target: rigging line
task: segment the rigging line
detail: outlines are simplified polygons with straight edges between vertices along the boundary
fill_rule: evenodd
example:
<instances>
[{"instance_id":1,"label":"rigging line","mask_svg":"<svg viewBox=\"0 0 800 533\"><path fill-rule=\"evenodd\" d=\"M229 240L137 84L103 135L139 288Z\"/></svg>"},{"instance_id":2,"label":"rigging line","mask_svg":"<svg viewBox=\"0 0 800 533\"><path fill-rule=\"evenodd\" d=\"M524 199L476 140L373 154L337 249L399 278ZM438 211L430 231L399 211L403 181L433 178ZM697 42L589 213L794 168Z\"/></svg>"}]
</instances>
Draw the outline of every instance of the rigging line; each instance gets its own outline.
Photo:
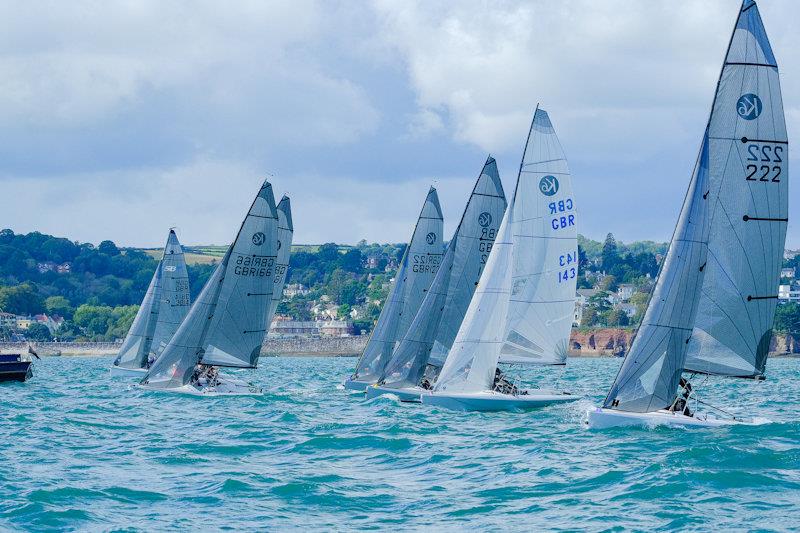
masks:
<instances>
[{"instance_id":1,"label":"rigging line","mask_svg":"<svg viewBox=\"0 0 800 533\"><path fill-rule=\"evenodd\" d=\"M730 417L735 420L741 420L738 418L733 414L729 412L715 406L709 403L703 401L696 397L695 398L696 402L712 409L720 412Z\"/></svg>"}]
</instances>

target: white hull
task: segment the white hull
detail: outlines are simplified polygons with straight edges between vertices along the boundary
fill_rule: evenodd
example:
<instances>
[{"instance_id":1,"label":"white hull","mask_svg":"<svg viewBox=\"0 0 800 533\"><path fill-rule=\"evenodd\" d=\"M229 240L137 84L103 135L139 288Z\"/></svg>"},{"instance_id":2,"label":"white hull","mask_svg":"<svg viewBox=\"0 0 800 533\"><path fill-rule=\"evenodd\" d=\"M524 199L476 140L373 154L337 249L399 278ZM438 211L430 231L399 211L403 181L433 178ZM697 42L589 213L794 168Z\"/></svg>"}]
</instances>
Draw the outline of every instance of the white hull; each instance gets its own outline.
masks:
<instances>
[{"instance_id":1,"label":"white hull","mask_svg":"<svg viewBox=\"0 0 800 533\"><path fill-rule=\"evenodd\" d=\"M374 384L370 382L351 379L348 379L343 382L343 387L347 390L357 392L365 392L368 387Z\"/></svg>"},{"instance_id":2,"label":"white hull","mask_svg":"<svg viewBox=\"0 0 800 533\"><path fill-rule=\"evenodd\" d=\"M116 366L112 366L110 370L110 375L118 377L135 377L141 379L146 375L147 371L146 369L137 369L120 367Z\"/></svg>"},{"instance_id":3,"label":"white hull","mask_svg":"<svg viewBox=\"0 0 800 533\"><path fill-rule=\"evenodd\" d=\"M403 402L421 403L420 398L421 394L429 392L429 391L420 387L412 387L394 388L386 386L371 385L366 390L366 398L369 399L376 398L382 395L395 395Z\"/></svg>"},{"instance_id":4,"label":"white hull","mask_svg":"<svg viewBox=\"0 0 800 533\"><path fill-rule=\"evenodd\" d=\"M227 376L219 376L218 382L215 386L211 386L204 384L187 384L180 387L170 388L158 388L143 386L141 387L154 391L175 393L209 397L218 396L259 396L263 394L263 390L248 383L238 379Z\"/></svg>"},{"instance_id":5,"label":"white hull","mask_svg":"<svg viewBox=\"0 0 800 533\"><path fill-rule=\"evenodd\" d=\"M513 395L490 391L484 391L472 393L455 393L429 392L420 396L423 404L436 406L459 411L514 411L538 408L554 404L572 402L580 399L580 397L560 392L537 389L528 389L525 394Z\"/></svg>"},{"instance_id":6,"label":"white hull","mask_svg":"<svg viewBox=\"0 0 800 533\"><path fill-rule=\"evenodd\" d=\"M604 429L614 427L637 426L650 426L665 425L675 427L717 427L735 425L756 425L768 422L767 420L743 419L720 419L704 415L688 416L678 413L662 410L644 413L628 412L597 407L588 412L588 424L590 429Z\"/></svg>"}]
</instances>

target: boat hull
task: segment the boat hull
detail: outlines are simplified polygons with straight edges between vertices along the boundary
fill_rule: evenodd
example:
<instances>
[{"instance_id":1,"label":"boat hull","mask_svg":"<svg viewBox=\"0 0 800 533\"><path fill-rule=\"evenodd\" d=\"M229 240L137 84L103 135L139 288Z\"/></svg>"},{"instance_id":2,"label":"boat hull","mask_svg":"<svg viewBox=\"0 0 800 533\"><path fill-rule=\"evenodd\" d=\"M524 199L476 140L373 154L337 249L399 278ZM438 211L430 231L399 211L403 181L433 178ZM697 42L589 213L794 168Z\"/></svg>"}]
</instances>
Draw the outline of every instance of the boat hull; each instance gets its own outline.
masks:
<instances>
[{"instance_id":1,"label":"boat hull","mask_svg":"<svg viewBox=\"0 0 800 533\"><path fill-rule=\"evenodd\" d=\"M12 362L4 362L0 363L0 382L10 382L14 381L19 382L24 382L32 377L32 363L29 361L14 361Z\"/></svg>"},{"instance_id":2,"label":"boat hull","mask_svg":"<svg viewBox=\"0 0 800 533\"><path fill-rule=\"evenodd\" d=\"M207 397L226 396L259 396L263 395L263 389L252 385L241 380L227 376L220 376L218 382L215 386L211 386L203 384L187 384L180 387L166 388L157 388L144 385L138 385L148 390L160 392L165 392Z\"/></svg>"},{"instance_id":3,"label":"boat hull","mask_svg":"<svg viewBox=\"0 0 800 533\"><path fill-rule=\"evenodd\" d=\"M492 391L485 391L474 393L454 393L432 392L421 395L421 402L426 405L430 405L460 411L516 411L540 408L550 405L578 401L580 397L564 393L532 389L527 391L527 394L515 395L504 394Z\"/></svg>"},{"instance_id":4,"label":"boat hull","mask_svg":"<svg viewBox=\"0 0 800 533\"><path fill-rule=\"evenodd\" d=\"M146 375L147 371L146 369L141 369L127 368L116 366L112 366L110 370L110 375L117 377L128 377L132 378L135 377L141 379Z\"/></svg>"},{"instance_id":5,"label":"boat hull","mask_svg":"<svg viewBox=\"0 0 800 533\"><path fill-rule=\"evenodd\" d=\"M366 398L369 399L376 398L382 395L389 394L397 396L402 402L419 403L421 402L420 395L429 391L420 387L414 387L394 388L387 386L372 385L366 388Z\"/></svg>"},{"instance_id":6,"label":"boat hull","mask_svg":"<svg viewBox=\"0 0 800 533\"><path fill-rule=\"evenodd\" d=\"M370 382L352 379L348 379L343 382L343 387L347 390L357 392L365 392L368 387L374 383Z\"/></svg>"},{"instance_id":7,"label":"boat hull","mask_svg":"<svg viewBox=\"0 0 800 533\"><path fill-rule=\"evenodd\" d=\"M721 419L710 417L687 416L680 413L676 413L665 410L661 410L645 413L628 412L597 407L588 412L588 424L590 429L605 429L615 427L638 426L650 427L660 425L676 427L717 427L735 425L757 425L768 421L756 421L752 419Z\"/></svg>"}]
</instances>

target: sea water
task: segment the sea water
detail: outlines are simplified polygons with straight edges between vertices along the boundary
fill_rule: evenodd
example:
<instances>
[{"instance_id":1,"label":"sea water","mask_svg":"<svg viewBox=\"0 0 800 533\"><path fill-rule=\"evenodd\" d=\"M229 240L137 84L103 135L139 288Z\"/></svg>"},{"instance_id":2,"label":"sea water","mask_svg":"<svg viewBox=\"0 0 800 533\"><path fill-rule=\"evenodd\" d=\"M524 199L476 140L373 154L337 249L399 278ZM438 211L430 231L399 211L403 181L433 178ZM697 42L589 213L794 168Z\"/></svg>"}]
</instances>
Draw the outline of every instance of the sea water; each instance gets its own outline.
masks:
<instances>
[{"instance_id":1,"label":"sea water","mask_svg":"<svg viewBox=\"0 0 800 533\"><path fill-rule=\"evenodd\" d=\"M767 382L721 379L694 379L703 400L735 413L762 416L774 421L764 425L695 430L661 428L590 431L585 424L587 408L600 402L619 366L620 359L572 359L566 368L522 371L528 381L555 385L586 397L574 404L517 413L459 413L399 402L390 396L367 401L342 389L340 380L351 371L355 359L299 358L263 358L257 371L240 373L266 389L261 397L200 398L135 389L131 380L109 377L111 358L61 357L36 361L34 379L24 384L0 384L0 528L11 530L340 530L344 529L517 531L571 529L609 530L754 529L790 530L800 527L800 359L770 359Z\"/></svg>"}]
</instances>

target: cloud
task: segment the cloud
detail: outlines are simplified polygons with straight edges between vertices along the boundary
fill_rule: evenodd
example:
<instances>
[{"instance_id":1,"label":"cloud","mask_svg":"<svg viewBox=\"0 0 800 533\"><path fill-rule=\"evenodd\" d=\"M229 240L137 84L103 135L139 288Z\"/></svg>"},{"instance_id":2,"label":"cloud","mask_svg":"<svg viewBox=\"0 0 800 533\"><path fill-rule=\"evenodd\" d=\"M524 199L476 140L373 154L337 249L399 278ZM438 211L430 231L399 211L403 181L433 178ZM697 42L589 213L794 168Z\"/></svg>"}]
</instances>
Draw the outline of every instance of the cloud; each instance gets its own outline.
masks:
<instances>
[{"instance_id":1,"label":"cloud","mask_svg":"<svg viewBox=\"0 0 800 533\"><path fill-rule=\"evenodd\" d=\"M533 109L538 102L549 111L571 165L583 232L598 239L611 230L619 239L669 239L689 179L739 0L660 0L468 1L447 3L406 0L379 0L363 5L335 1L239 2L223 6L215 2L86 2L59 3L5 2L0 5L4 29L0 36L0 208L15 231L40 230L94 242L108 237L128 245L159 245L169 225L181 226L189 243L228 242L262 177L274 173L276 189L292 194L298 242L406 240L429 183L438 177L448 225L457 218L487 152L496 156L507 191L513 185ZM774 0L760 5L781 69L790 138L797 138L800 108L792 96L800 86L800 64L793 53L800 45L794 26L800 6L787 0ZM789 246L800 246L800 234L789 221Z\"/></svg>"}]
</instances>

